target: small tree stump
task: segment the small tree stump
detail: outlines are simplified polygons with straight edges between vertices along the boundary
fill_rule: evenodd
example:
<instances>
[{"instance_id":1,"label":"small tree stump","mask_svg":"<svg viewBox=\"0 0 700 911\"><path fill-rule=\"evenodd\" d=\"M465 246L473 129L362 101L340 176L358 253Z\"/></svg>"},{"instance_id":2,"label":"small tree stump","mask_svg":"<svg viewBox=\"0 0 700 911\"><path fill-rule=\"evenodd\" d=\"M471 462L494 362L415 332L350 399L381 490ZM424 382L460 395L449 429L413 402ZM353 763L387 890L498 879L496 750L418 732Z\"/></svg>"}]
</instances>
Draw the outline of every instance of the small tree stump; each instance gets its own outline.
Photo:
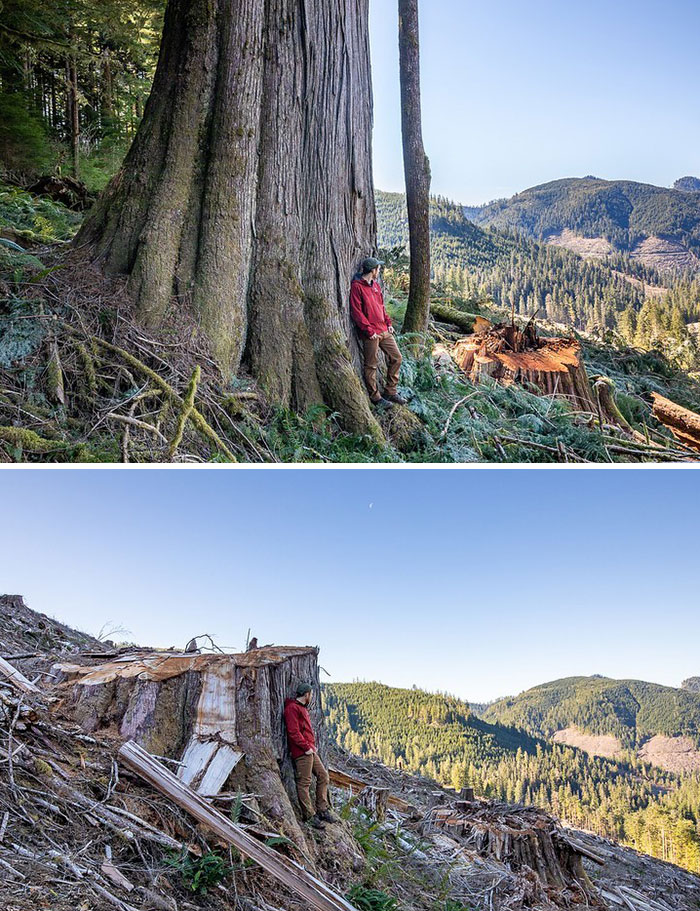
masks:
<instances>
[{"instance_id":1,"label":"small tree stump","mask_svg":"<svg viewBox=\"0 0 700 911\"><path fill-rule=\"evenodd\" d=\"M381 788L368 785L359 793L359 804L365 807L378 822L383 822L386 817L386 813L388 804L389 792L389 788Z\"/></svg>"}]
</instances>

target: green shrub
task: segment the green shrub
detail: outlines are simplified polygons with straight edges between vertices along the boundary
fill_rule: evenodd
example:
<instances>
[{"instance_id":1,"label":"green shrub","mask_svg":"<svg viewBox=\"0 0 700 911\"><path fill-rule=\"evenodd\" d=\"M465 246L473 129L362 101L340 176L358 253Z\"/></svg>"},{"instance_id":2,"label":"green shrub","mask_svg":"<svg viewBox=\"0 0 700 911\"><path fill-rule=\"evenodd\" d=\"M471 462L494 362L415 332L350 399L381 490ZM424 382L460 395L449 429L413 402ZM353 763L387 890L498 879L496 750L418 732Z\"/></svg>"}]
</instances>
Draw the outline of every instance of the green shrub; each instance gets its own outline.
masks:
<instances>
[{"instance_id":1,"label":"green shrub","mask_svg":"<svg viewBox=\"0 0 700 911\"><path fill-rule=\"evenodd\" d=\"M169 866L173 867L179 871L184 885L190 892L204 895L212 887L216 886L232 872L230 865L219 855L213 852L208 852L200 857L195 857L186 851L181 854L171 857L167 862Z\"/></svg>"},{"instance_id":2,"label":"green shrub","mask_svg":"<svg viewBox=\"0 0 700 911\"><path fill-rule=\"evenodd\" d=\"M39 348L46 334L46 321L39 318L30 318L40 316L37 303L12 297L5 300L0 300L0 367L7 368L12 366L16 362L21 361L30 355Z\"/></svg>"},{"instance_id":3,"label":"green shrub","mask_svg":"<svg viewBox=\"0 0 700 911\"><path fill-rule=\"evenodd\" d=\"M398 908L397 900L384 892L362 884L355 884L346 895L347 899L360 911L396 911Z\"/></svg>"},{"instance_id":4,"label":"green shrub","mask_svg":"<svg viewBox=\"0 0 700 911\"><path fill-rule=\"evenodd\" d=\"M80 224L81 216L62 205L44 197L37 197L17 187L0 183L0 228L7 227L30 240L42 243L67 240L71 238Z\"/></svg>"}]
</instances>

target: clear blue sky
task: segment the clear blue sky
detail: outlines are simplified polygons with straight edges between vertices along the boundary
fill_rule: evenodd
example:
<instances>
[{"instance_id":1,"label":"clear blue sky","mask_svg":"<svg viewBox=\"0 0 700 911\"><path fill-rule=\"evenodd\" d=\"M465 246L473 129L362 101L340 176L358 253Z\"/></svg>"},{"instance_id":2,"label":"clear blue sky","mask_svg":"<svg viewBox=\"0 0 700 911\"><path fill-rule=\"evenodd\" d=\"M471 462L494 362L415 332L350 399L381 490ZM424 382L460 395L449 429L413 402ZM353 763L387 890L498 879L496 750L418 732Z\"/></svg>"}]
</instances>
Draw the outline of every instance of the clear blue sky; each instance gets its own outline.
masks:
<instances>
[{"instance_id":1,"label":"clear blue sky","mask_svg":"<svg viewBox=\"0 0 700 911\"><path fill-rule=\"evenodd\" d=\"M191 636L210 632L222 646L243 647L249 626L262 643L320 645L320 661L335 680L374 679L395 685L445 690L476 701L513 693L543 681L577 673L636 677L673 685L700 672L700 587L698 583L698 527L700 474L692 471L373 470L197 471L138 470L100 471L1 471L0 591L24 595L31 607L94 634L107 622L121 624L138 643L183 647Z\"/></svg>"},{"instance_id":2,"label":"clear blue sky","mask_svg":"<svg viewBox=\"0 0 700 911\"><path fill-rule=\"evenodd\" d=\"M700 118L697 105L700 91L700 4L695 0L572 0L536 0L526 3L519 0L420 0L424 138L433 169L433 191L467 204L482 203L553 179L591 174L609 179L625 178L667 186L682 175L700 175ZM375 184L383 190L403 190L398 71L397 0L370 0L375 104Z\"/></svg>"}]
</instances>

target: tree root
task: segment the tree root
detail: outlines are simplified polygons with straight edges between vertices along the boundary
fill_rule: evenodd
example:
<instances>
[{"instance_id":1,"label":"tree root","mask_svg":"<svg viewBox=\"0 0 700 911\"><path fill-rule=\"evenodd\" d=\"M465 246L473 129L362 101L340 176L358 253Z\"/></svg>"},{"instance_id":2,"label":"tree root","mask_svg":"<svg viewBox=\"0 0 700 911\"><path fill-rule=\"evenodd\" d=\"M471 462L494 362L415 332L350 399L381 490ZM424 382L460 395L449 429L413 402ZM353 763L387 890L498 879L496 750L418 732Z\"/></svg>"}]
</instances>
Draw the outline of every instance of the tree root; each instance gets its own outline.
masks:
<instances>
[{"instance_id":1,"label":"tree root","mask_svg":"<svg viewBox=\"0 0 700 911\"><path fill-rule=\"evenodd\" d=\"M150 379L165 397L169 404L179 406L182 410L185 406L185 400L176 392L174 388L157 373L143 362L124 349L110 343L96 336L91 336L90 341L103 349L120 358L132 368ZM192 405L189 418L201 435L231 461L236 462L237 458L231 450L196 408ZM71 324L63 323L66 330L74 336L80 335Z\"/></svg>"},{"instance_id":2,"label":"tree root","mask_svg":"<svg viewBox=\"0 0 700 911\"><path fill-rule=\"evenodd\" d=\"M201 372L198 364L194 371L186 392L183 404L178 417L175 431L169 445L168 454L168 458L172 461L179 446L182 440L186 423L190 417L193 409L197 388L200 378Z\"/></svg>"},{"instance_id":3,"label":"tree root","mask_svg":"<svg viewBox=\"0 0 700 911\"><path fill-rule=\"evenodd\" d=\"M7 442L14 446L18 446L33 451L45 453L58 451L68 449L68 444L62 442L49 440L40 436L33 431L19 427L7 426L0 426L0 440Z\"/></svg>"}]
</instances>

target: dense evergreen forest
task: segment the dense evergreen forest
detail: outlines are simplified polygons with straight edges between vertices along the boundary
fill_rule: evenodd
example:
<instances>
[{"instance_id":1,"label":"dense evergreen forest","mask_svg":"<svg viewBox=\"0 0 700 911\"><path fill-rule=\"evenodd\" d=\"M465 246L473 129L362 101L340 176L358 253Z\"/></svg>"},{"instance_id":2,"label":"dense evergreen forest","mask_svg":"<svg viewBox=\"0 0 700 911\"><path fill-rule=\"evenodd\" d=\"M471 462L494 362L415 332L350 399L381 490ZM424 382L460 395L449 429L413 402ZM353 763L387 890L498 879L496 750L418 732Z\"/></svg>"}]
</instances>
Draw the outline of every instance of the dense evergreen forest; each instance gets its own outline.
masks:
<instances>
[{"instance_id":1,"label":"dense evergreen forest","mask_svg":"<svg viewBox=\"0 0 700 911\"><path fill-rule=\"evenodd\" d=\"M159 49L165 0L103 0L97 4L79 0L58 0L49 4L38 0L4 0L0 6L0 159L5 175L26 183L39 174L56 172L82 178L92 191L100 190L117 169L143 115Z\"/></svg>"},{"instance_id":2,"label":"dense evergreen forest","mask_svg":"<svg viewBox=\"0 0 700 911\"><path fill-rule=\"evenodd\" d=\"M624 842L651 854L700 873L700 775L680 776L638 762L632 754L619 761L590 756L581 750L535 738L519 728L489 723L472 715L468 704L448 695L426 693L417 689L397 689L374 683L324 685L324 706L331 735L340 746L360 756L380 760L388 766L414 772L451 787L473 786L478 795L545 807L569 823Z\"/></svg>"},{"instance_id":3,"label":"dense evergreen forest","mask_svg":"<svg viewBox=\"0 0 700 911\"><path fill-rule=\"evenodd\" d=\"M565 726L574 725L592 734L610 734L618 738L626 748L635 748L645 736L657 734L690 736L700 746L700 694L684 688L677 689L637 680L617 680L596 676L565 678L535 687L512 698L500 699L488 706L482 714L486 720L515 726L546 738Z\"/></svg>"},{"instance_id":4,"label":"dense evergreen forest","mask_svg":"<svg viewBox=\"0 0 700 911\"><path fill-rule=\"evenodd\" d=\"M465 298L491 298L499 305L527 317L534 315L571 327L604 335L608 332L616 332L623 342L646 350L659 349L672 354L682 368L693 369L700 365L697 335L686 327L700 319L700 280L684 275L673 281L621 252L603 262L585 259L570 251L535 241L523 235L493 228L481 228L467 219L462 207L442 197L432 199L431 222L434 279L446 293ZM377 207L380 245L387 248L408 245L408 233L403 194L378 192ZM665 289L661 296L647 297L644 290L645 284Z\"/></svg>"}]
</instances>

